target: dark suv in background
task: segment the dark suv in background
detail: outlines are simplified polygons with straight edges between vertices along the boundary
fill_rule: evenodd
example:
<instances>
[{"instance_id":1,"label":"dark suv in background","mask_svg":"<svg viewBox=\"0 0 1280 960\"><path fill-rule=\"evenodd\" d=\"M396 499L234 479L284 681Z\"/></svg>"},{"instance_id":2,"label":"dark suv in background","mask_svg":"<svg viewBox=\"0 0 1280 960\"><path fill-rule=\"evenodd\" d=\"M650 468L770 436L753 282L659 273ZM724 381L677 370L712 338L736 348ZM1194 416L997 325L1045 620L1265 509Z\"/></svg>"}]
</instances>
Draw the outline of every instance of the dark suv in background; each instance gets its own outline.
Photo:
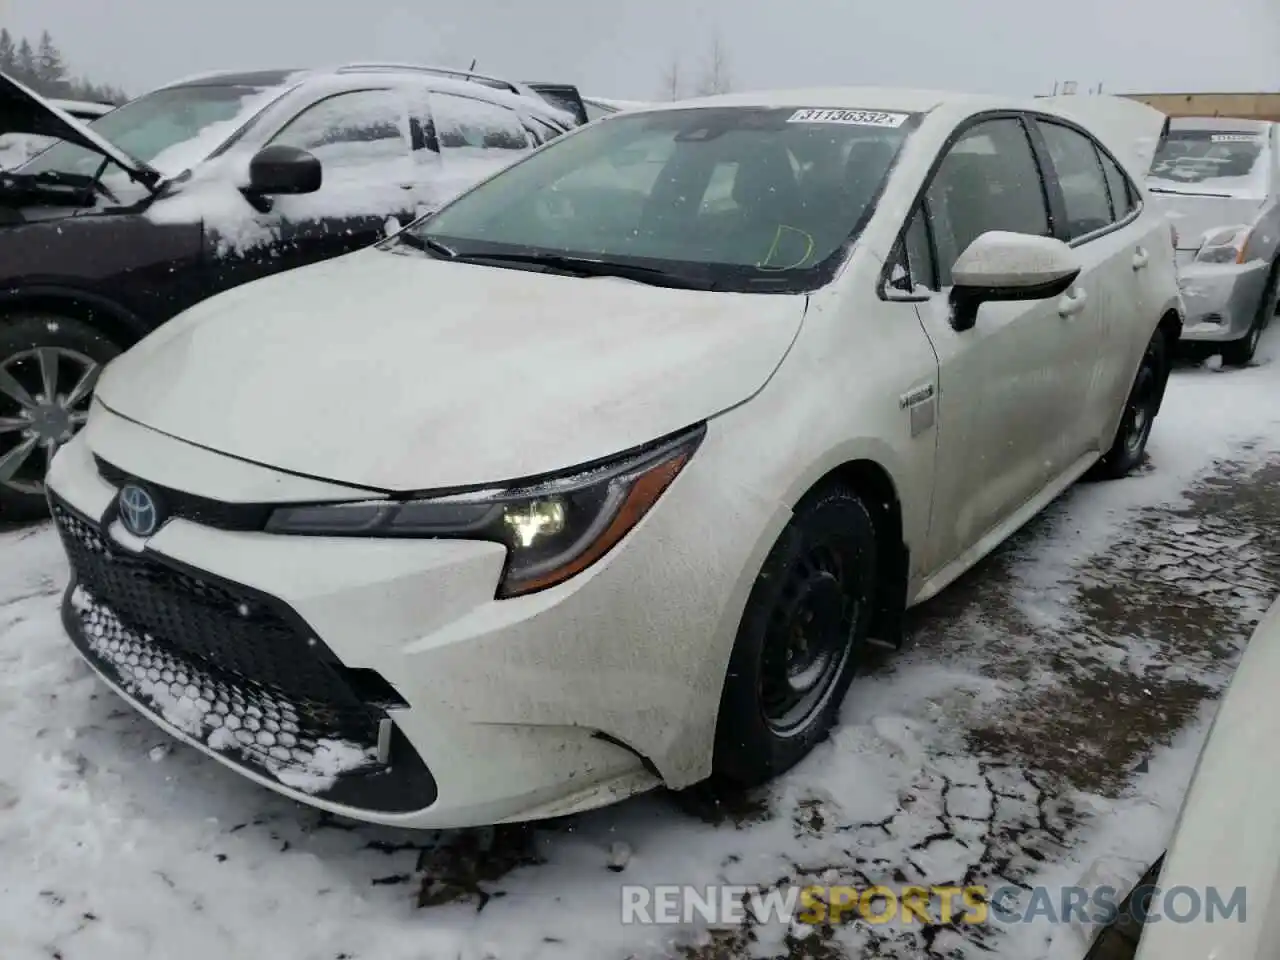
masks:
<instances>
[{"instance_id":1,"label":"dark suv in background","mask_svg":"<svg viewBox=\"0 0 1280 960\"><path fill-rule=\"evenodd\" d=\"M443 68L358 64L326 70L222 73L181 81L148 93L87 125L0 73L0 132L52 137L59 141L15 170L0 171L0 518L21 520L45 514L43 479L49 458L83 424L100 367L169 318L206 297L263 276L343 254L368 245L520 158L539 145L588 120L575 87L559 84L528 85Z\"/></svg>"}]
</instances>

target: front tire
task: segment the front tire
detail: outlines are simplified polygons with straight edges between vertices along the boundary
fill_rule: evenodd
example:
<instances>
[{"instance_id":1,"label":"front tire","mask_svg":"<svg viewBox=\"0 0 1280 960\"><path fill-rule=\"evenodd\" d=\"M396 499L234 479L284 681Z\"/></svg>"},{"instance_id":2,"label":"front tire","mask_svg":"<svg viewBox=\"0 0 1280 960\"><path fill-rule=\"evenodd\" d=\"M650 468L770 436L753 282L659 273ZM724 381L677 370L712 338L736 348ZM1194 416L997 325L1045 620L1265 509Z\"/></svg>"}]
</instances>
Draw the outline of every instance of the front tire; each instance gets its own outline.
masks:
<instances>
[{"instance_id":1,"label":"front tire","mask_svg":"<svg viewBox=\"0 0 1280 960\"><path fill-rule=\"evenodd\" d=\"M1142 463L1153 422L1161 403L1169 371L1169 349L1166 334L1161 330L1157 330L1147 345L1128 397L1113 444L1091 471L1093 478L1103 480L1119 479L1127 475Z\"/></svg>"},{"instance_id":2,"label":"front tire","mask_svg":"<svg viewBox=\"0 0 1280 960\"><path fill-rule=\"evenodd\" d=\"M1254 358L1263 333L1273 319L1280 301L1280 259L1273 266L1256 315L1248 333L1239 340L1226 344L1221 352L1225 364L1236 367L1248 366Z\"/></svg>"},{"instance_id":3,"label":"front tire","mask_svg":"<svg viewBox=\"0 0 1280 960\"><path fill-rule=\"evenodd\" d=\"M838 716L843 697L864 658L877 591L877 535L871 513L857 494L834 485L807 496L796 508L793 517L770 552L750 594L738 632L723 691L716 730L714 774L719 781L743 788L755 787L790 769L825 738Z\"/></svg>"},{"instance_id":4,"label":"front tire","mask_svg":"<svg viewBox=\"0 0 1280 960\"><path fill-rule=\"evenodd\" d=\"M120 347L82 321L46 313L25 313L0 318L0 518L10 521L31 521L47 516L44 482L46 468L56 450L79 430L87 418L92 391L102 367L121 352Z\"/></svg>"}]
</instances>

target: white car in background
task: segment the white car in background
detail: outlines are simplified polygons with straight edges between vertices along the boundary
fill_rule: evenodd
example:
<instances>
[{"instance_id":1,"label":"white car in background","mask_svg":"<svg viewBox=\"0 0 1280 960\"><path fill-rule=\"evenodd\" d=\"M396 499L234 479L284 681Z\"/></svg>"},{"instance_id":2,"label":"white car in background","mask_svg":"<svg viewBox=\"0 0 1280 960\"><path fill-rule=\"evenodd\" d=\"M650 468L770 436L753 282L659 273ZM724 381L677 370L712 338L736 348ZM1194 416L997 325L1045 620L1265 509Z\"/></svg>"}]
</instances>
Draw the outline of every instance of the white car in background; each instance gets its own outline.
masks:
<instances>
[{"instance_id":1,"label":"white car in background","mask_svg":"<svg viewBox=\"0 0 1280 960\"><path fill-rule=\"evenodd\" d=\"M1226 362L1240 367L1249 364L1280 303L1280 123L1216 117L1212 118L1177 118L1155 158L1146 182L1156 206L1164 210L1176 229L1179 270L1189 318L1182 339L1219 351Z\"/></svg>"},{"instance_id":2,"label":"white car in background","mask_svg":"<svg viewBox=\"0 0 1280 960\"><path fill-rule=\"evenodd\" d=\"M623 111L638 109L653 105L647 102L597 97L583 97L582 101L589 120L594 120Z\"/></svg>"},{"instance_id":3,"label":"white car in background","mask_svg":"<svg viewBox=\"0 0 1280 960\"><path fill-rule=\"evenodd\" d=\"M53 513L73 570L62 613L73 644L109 685L157 724L254 780L301 801L354 818L412 827L449 827L550 817L599 806L659 784L681 789L711 776L751 786L789 769L826 735L870 647L898 643L903 609L935 595L1087 472L1119 478L1139 463L1162 398L1181 321L1170 229L1140 184L1150 158L1132 137L1165 119L1150 108L1099 98L1089 106L921 91L853 88L736 95L617 113L564 135L374 248L241 287L189 310L106 367L86 429L56 455L47 478Z\"/></svg>"},{"instance_id":4,"label":"white car in background","mask_svg":"<svg viewBox=\"0 0 1280 960\"><path fill-rule=\"evenodd\" d=\"M1280 712L1276 706L1276 692L1280 684L1280 603L1278 599L1255 631L1221 703L1199 759L1155 886L1165 892L1181 886L1195 890L1203 906L1209 888L1216 887L1222 902L1229 902L1237 888L1245 889L1243 909L1231 917L1212 920L1206 911L1186 922L1171 922L1167 917L1144 926L1135 960L1272 960L1280 940L1280 781L1274 754L1280 738ZM1180 906L1185 911L1191 901L1185 895Z\"/></svg>"},{"instance_id":5,"label":"white car in background","mask_svg":"<svg viewBox=\"0 0 1280 960\"><path fill-rule=\"evenodd\" d=\"M26 134L6 133L0 135L0 170L14 169L57 141L56 137L40 136ZM115 105L84 101L57 99L50 99L46 101L57 107L76 119L91 122L115 109Z\"/></svg>"}]
</instances>

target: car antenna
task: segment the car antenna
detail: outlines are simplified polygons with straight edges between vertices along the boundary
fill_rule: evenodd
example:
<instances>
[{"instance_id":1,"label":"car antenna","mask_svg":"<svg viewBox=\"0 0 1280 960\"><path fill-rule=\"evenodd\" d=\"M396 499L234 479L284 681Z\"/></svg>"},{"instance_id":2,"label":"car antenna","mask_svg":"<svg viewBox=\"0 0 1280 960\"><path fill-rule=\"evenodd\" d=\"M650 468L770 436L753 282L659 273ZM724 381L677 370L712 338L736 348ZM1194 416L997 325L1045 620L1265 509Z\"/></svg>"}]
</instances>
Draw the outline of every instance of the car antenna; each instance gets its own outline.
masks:
<instances>
[{"instance_id":1,"label":"car antenna","mask_svg":"<svg viewBox=\"0 0 1280 960\"><path fill-rule=\"evenodd\" d=\"M478 58L473 58L467 72L467 79L469 80L474 72L476 68L478 62Z\"/></svg>"}]
</instances>

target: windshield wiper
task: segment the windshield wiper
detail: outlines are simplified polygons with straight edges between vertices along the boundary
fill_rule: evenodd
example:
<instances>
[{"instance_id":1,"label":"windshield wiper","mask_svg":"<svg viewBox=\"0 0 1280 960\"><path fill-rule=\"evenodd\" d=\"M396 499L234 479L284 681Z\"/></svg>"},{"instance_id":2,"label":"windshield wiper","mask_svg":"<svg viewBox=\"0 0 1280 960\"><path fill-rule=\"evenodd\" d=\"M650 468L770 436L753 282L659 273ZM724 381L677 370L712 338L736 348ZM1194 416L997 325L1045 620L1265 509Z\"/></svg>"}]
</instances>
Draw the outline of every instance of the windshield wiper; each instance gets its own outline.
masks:
<instances>
[{"instance_id":1,"label":"windshield wiper","mask_svg":"<svg viewBox=\"0 0 1280 960\"><path fill-rule=\"evenodd\" d=\"M1223 193L1172 189L1152 186L1148 185L1149 192L1157 194L1181 196L1188 196L1231 199L1232 195Z\"/></svg>"},{"instance_id":2,"label":"windshield wiper","mask_svg":"<svg viewBox=\"0 0 1280 960\"><path fill-rule=\"evenodd\" d=\"M473 254L456 254L452 259L470 263L506 263L542 266L548 269L584 277L613 276L657 286L695 290L715 290L715 283L707 279L669 272L658 268L600 260L553 254L477 253Z\"/></svg>"},{"instance_id":3,"label":"windshield wiper","mask_svg":"<svg viewBox=\"0 0 1280 960\"><path fill-rule=\"evenodd\" d=\"M450 247L430 237L415 233L411 231L405 231L397 235L394 239L414 249L425 252L429 251L446 259L453 259L457 257L457 251Z\"/></svg>"}]
</instances>

